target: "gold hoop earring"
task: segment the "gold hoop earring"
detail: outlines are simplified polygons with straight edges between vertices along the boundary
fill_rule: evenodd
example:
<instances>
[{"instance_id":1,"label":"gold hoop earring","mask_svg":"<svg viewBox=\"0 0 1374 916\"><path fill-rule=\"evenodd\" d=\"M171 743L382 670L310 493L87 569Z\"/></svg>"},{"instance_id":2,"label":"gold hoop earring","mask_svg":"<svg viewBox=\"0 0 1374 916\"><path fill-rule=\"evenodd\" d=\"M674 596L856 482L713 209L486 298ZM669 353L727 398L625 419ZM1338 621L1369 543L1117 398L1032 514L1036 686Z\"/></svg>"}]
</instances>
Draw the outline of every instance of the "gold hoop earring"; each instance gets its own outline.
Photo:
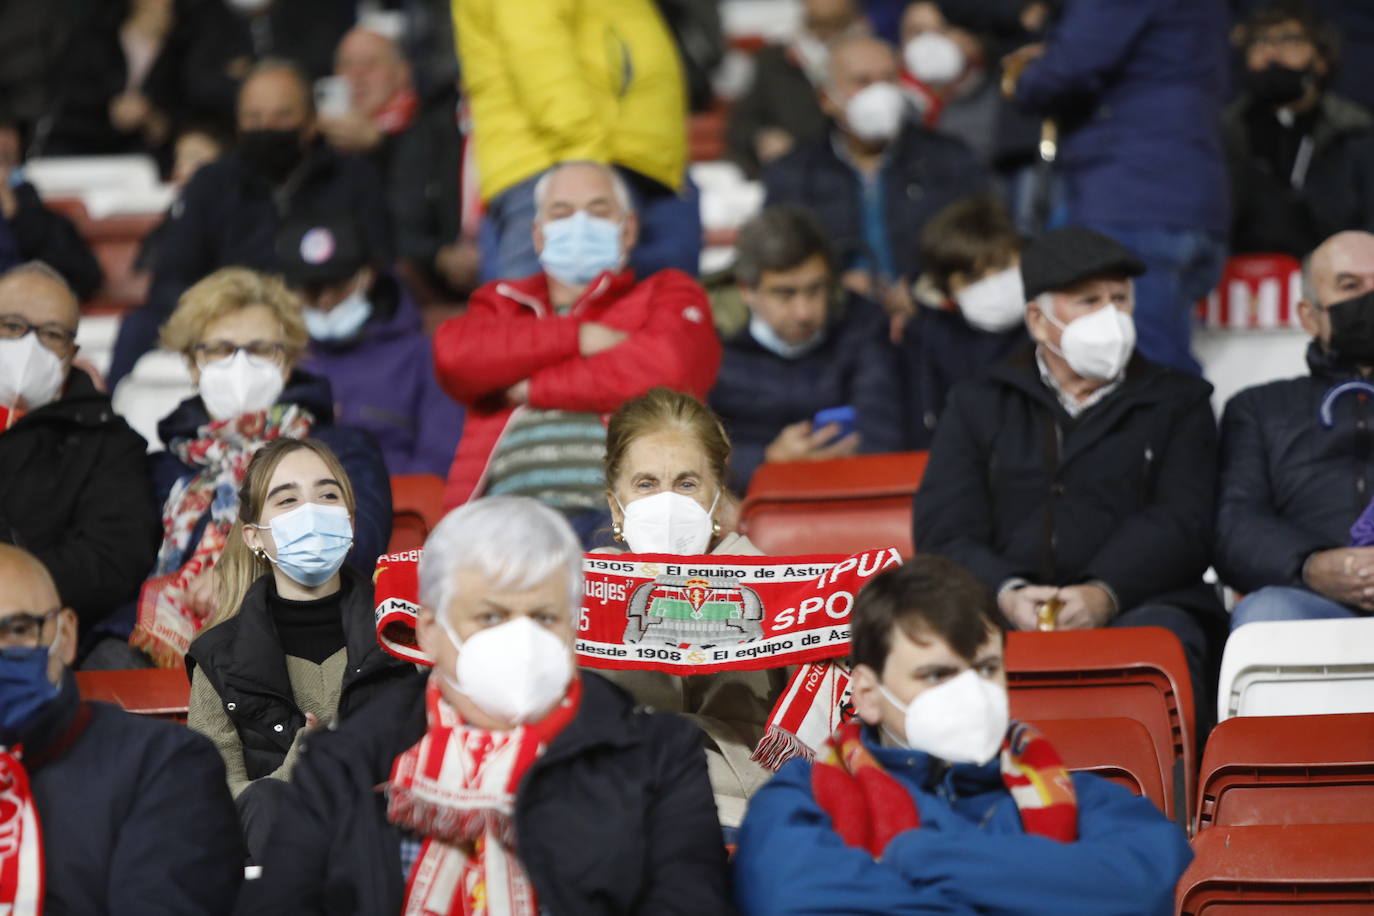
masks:
<instances>
[{"instance_id":1,"label":"gold hoop earring","mask_svg":"<svg viewBox=\"0 0 1374 916\"><path fill-rule=\"evenodd\" d=\"M267 563L267 558L264 548L258 547L252 550L253 555L258 562Z\"/></svg>"},{"instance_id":2,"label":"gold hoop earring","mask_svg":"<svg viewBox=\"0 0 1374 916\"><path fill-rule=\"evenodd\" d=\"M619 543L624 543L625 539L623 533L623 527L618 523L613 523L611 527L613 536L613 540Z\"/></svg>"},{"instance_id":3,"label":"gold hoop earring","mask_svg":"<svg viewBox=\"0 0 1374 916\"><path fill-rule=\"evenodd\" d=\"M712 524L712 528L713 536L718 537L722 534L722 527L719 521L713 519Z\"/></svg>"}]
</instances>

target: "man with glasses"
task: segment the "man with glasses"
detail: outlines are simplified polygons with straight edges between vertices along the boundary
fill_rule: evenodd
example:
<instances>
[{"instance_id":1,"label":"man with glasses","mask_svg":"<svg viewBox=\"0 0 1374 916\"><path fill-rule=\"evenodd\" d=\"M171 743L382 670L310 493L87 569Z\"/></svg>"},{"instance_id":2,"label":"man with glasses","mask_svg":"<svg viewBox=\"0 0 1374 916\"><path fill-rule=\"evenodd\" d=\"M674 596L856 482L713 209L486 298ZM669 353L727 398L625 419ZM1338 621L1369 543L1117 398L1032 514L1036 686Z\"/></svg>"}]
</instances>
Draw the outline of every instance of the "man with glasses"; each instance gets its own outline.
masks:
<instances>
[{"instance_id":1,"label":"man with glasses","mask_svg":"<svg viewBox=\"0 0 1374 916\"><path fill-rule=\"evenodd\" d=\"M76 653L77 615L63 604L51 575L34 554L0 543L0 912L22 916L40 913L162 913L229 914L242 878L243 853L238 824L218 753L207 739L181 726L128 714L109 704L82 702L70 666Z\"/></svg>"},{"instance_id":2,"label":"man with glasses","mask_svg":"<svg viewBox=\"0 0 1374 916\"><path fill-rule=\"evenodd\" d=\"M40 262L19 266L0 278L0 541L24 547L42 560L58 584L63 604L72 608L80 622L84 649L97 643L99 625L120 605L133 599L154 561L158 535L158 518L151 491L144 440L116 415L106 394L98 390L86 372L72 366L79 313L76 297L61 277Z\"/></svg>"},{"instance_id":3,"label":"man with glasses","mask_svg":"<svg viewBox=\"0 0 1374 916\"><path fill-rule=\"evenodd\" d=\"M1309 3L1298 0L1272 0L1258 7L1244 22L1244 94L1227 109L1224 126L1234 205L1231 246L1235 252L1285 252L1300 258L1327 237L1344 229L1374 229L1374 191L1366 177L1374 172L1374 114L1351 100L1327 90L1339 63L1339 37Z\"/></svg>"}]
</instances>

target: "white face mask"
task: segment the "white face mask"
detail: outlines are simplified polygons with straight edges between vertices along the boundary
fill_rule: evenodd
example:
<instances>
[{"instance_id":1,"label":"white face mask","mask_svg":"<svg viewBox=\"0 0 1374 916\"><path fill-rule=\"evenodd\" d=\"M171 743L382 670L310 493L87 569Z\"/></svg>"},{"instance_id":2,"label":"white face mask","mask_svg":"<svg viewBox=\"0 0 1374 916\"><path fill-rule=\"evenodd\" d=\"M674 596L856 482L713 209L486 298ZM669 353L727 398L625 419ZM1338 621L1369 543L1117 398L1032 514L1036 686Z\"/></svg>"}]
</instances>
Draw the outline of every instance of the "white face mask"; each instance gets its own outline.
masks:
<instances>
[{"instance_id":1,"label":"white face mask","mask_svg":"<svg viewBox=\"0 0 1374 916\"><path fill-rule=\"evenodd\" d=\"M954 296L963 316L968 323L979 330L996 333L1011 329L1024 321L1026 302L1021 274L1018 267L1010 267L1004 270L985 277L965 287Z\"/></svg>"},{"instance_id":2,"label":"white face mask","mask_svg":"<svg viewBox=\"0 0 1374 916\"><path fill-rule=\"evenodd\" d=\"M371 315L373 308L366 296L360 289L354 289L351 294L328 311L305 305L301 311L311 339L326 341L348 340L356 336Z\"/></svg>"},{"instance_id":3,"label":"white face mask","mask_svg":"<svg viewBox=\"0 0 1374 916\"><path fill-rule=\"evenodd\" d=\"M633 553L656 553L688 556L704 553L713 533L712 513L719 499L719 489L709 511L705 510L694 499L675 492L665 491L633 501L627 506L621 505L617 496L616 501L623 513L623 535Z\"/></svg>"},{"instance_id":4,"label":"white face mask","mask_svg":"<svg viewBox=\"0 0 1374 916\"><path fill-rule=\"evenodd\" d=\"M29 332L18 338L0 340L0 406L19 407L22 400L24 410L35 410L52 402L60 392L65 376L62 361L50 350L40 343L35 333Z\"/></svg>"},{"instance_id":5,"label":"white face mask","mask_svg":"<svg viewBox=\"0 0 1374 916\"><path fill-rule=\"evenodd\" d=\"M564 694L574 673L568 646L547 629L526 616L517 617L500 625L481 630L464 642L457 636L444 614L437 617L441 627L459 651L452 678L441 670L441 676L485 713L503 722L516 725L534 720L551 709Z\"/></svg>"},{"instance_id":6,"label":"white face mask","mask_svg":"<svg viewBox=\"0 0 1374 916\"><path fill-rule=\"evenodd\" d=\"M793 343L781 337L767 321L755 314L750 318L749 329L751 335L757 343L774 354L786 359L797 359L816 349L825 340L825 327L820 328L814 335L799 343Z\"/></svg>"},{"instance_id":7,"label":"white face mask","mask_svg":"<svg viewBox=\"0 0 1374 916\"><path fill-rule=\"evenodd\" d=\"M886 82L876 82L865 87L853 95L845 105L845 119L851 131L863 141L874 143L891 141L900 131L906 107L906 98L896 85Z\"/></svg>"},{"instance_id":8,"label":"white face mask","mask_svg":"<svg viewBox=\"0 0 1374 916\"><path fill-rule=\"evenodd\" d=\"M228 0L229 6L238 12L248 14L255 14L262 11L272 4L272 0Z\"/></svg>"},{"instance_id":9,"label":"white face mask","mask_svg":"<svg viewBox=\"0 0 1374 916\"><path fill-rule=\"evenodd\" d=\"M957 43L947 36L938 32L923 32L907 42L903 49L903 61L909 73L927 86L943 86L954 82L963 74L966 64L965 55Z\"/></svg>"},{"instance_id":10,"label":"white face mask","mask_svg":"<svg viewBox=\"0 0 1374 916\"><path fill-rule=\"evenodd\" d=\"M1005 688L969 669L956 676L919 694L911 703L904 706L880 683L879 690L888 702L905 713L905 745L951 763L985 764L998 753L1009 725L1008 695Z\"/></svg>"},{"instance_id":11,"label":"white face mask","mask_svg":"<svg viewBox=\"0 0 1374 916\"><path fill-rule=\"evenodd\" d=\"M1063 331L1059 348L1045 342L1049 348L1064 358L1074 372L1083 378L1107 381L1118 378L1128 362L1136 341L1136 332L1132 317L1110 304L1073 320L1067 326L1059 322L1053 314L1052 301L1042 299L1042 312L1051 323Z\"/></svg>"},{"instance_id":12,"label":"white face mask","mask_svg":"<svg viewBox=\"0 0 1374 916\"><path fill-rule=\"evenodd\" d=\"M228 420L244 414L268 410L276 401L285 386L281 368L275 363L254 359L241 349L230 357L213 362L200 369L199 394L213 420Z\"/></svg>"}]
</instances>

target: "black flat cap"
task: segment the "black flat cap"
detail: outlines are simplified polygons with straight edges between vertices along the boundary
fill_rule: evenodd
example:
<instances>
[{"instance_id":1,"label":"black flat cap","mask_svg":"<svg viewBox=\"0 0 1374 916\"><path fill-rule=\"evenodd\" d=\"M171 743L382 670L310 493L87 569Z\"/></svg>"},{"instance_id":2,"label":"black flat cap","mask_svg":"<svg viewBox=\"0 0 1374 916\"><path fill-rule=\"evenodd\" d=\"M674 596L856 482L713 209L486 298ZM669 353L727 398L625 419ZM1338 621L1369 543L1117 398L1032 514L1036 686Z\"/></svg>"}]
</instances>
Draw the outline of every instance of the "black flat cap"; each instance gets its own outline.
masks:
<instances>
[{"instance_id":1,"label":"black flat cap","mask_svg":"<svg viewBox=\"0 0 1374 916\"><path fill-rule=\"evenodd\" d=\"M297 287L335 284L348 279L369 263L360 229L352 218L338 214L320 218L299 218L286 223L277 236L277 254L281 272L289 285Z\"/></svg>"},{"instance_id":2,"label":"black flat cap","mask_svg":"<svg viewBox=\"0 0 1374 916\"><path fill-rule=\"evenodd\" d=\"M1065 289L1085 280L1104 275L1138 276L1146 272L1145 266L1130 250L1104 234L1079 226L1070 226L1052 232L1030 242L1021 254L1021 270L1025 295L1028 301L1045 292Z\"/></svg>"}]
</instances>

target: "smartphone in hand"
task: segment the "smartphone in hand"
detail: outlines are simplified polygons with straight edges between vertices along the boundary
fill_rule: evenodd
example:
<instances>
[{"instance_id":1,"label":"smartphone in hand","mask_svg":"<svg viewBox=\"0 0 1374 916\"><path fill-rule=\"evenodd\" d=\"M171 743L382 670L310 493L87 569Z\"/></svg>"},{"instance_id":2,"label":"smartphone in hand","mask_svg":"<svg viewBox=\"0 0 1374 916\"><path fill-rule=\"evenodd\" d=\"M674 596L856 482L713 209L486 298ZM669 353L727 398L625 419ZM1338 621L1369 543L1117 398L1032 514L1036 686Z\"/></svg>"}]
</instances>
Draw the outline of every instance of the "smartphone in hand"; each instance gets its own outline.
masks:
<instances>
[{"instance_id":1,"label":"smartphone in hand","mask_svg":"<svg viewBox=\"0 0 1374 916\"><path fill-rule=\"evenodd\" d=\"M817 430L830 425L838 425L838 431L829 442L835 442L849 435L856 430L857 412L853 406L839 406L820 410L812 418L812 429Z\"/></svg>"}]
</instances>

